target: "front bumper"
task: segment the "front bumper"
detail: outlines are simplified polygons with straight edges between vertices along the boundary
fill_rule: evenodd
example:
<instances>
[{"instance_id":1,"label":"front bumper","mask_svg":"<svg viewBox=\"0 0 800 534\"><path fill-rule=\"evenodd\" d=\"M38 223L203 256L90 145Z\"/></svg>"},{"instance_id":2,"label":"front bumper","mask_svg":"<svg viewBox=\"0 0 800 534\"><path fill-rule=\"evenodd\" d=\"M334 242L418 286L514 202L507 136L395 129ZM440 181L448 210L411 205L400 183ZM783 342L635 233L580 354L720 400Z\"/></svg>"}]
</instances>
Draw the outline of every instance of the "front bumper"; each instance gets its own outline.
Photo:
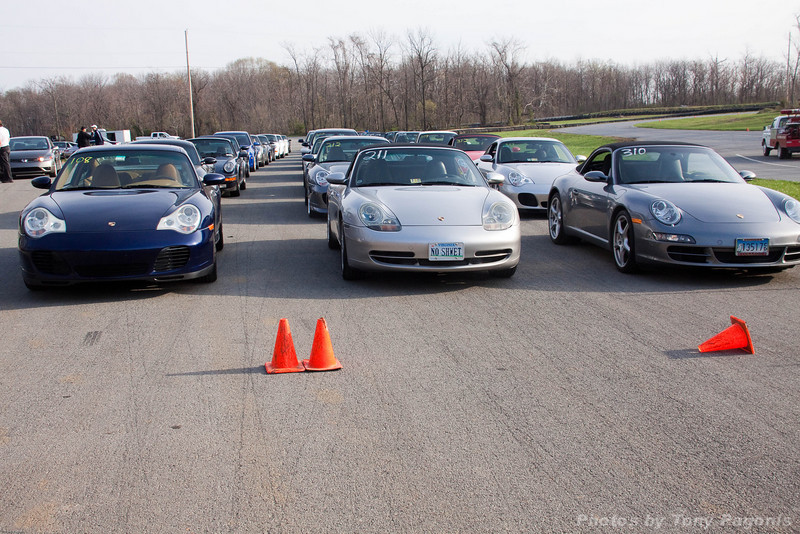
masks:
<instances>
[{"instance_id":1,"label":"front bumper","mask_svg":"<svg viewBox=\"0 0 800 534\"><path fill-rule=\"evenodd\" d=\"M12 160L10 163L13 177L30 176L36 176L49 175L54 173L56 169L56 164L55 160L47 160L42 162L36 161L21 162Z\"/></svg>"},{"instance_id":2,"label":"front bumper","mask_svg":"<svg viewBox=\"0 0 800 534\"><path fill-rule=\"evenodd\" d=\"M37 239L32 239L23 234L19 234L19 251L22 276L27 283L35 285L68 285L76 283L98 281L143 281L160 282L192 279L204 276L213 269L215 258L213 230L207 228L187 235L169 231L125 232L116 233L53 234Z\"/></svg>"},{"instance_id":3,"label":"front bumper","mask_svg":"<svg viewBox=\"0 0 800 534\"><path fill-rule=\"evenodd\" d=\"M551 184L525 184L521 186L515 186L503 183L498 189L513 201L519 210L530 210L544 212L547 210L549 193L551 189Z\"/></svg>"},{"instance_id":4,"label":"front bumper","mask_svg":"<svg viewBox=\"0 0 800 534\"><path fill-rule=\"evenodd\" d=\"M364 227L345 225L344 230L347 241L347 256L352 267L363 270L378 271L463 272L473 271L502 270L514 267L519 263L521 246L520 224L506 230L498 231L488 231L476 226L433 227L429 226L405 226L398 232L386 232L374 231ZM429 261L429 243L439 243L456 242L464 243L464 261Z\"/></svg>"}]
</instances>

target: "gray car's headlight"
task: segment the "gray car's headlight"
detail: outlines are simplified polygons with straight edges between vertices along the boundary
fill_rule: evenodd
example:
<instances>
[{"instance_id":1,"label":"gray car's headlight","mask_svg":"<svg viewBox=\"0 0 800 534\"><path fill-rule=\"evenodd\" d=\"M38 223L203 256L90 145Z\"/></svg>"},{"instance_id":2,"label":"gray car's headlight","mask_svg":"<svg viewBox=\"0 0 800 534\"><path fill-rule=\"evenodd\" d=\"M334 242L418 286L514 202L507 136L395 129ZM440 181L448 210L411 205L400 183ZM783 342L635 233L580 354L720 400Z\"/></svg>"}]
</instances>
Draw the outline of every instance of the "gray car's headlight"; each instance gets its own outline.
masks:
<instances>
[{"instance_id":1,"label":"gray car's headlight","mask_svg":"<svg viewBox=\"0 0 800 534\"><path fill-rule=\"evenodd\" d=\"M320 186L328 186L329 184L326 178L330 173L325 170L320 170L314 175L313 179L316 184Z\"/></svg>"},{"instance_id":2,"label":"gray car's headlight","mask_svg":"<svg viewBox=\"0 0 800 534\"><path fill-rule=\"evenodd\" d=\"M399 231L401 226L396 216L387 208L376 203L364 203L359 209L359 217L362 223L367 227L373 230L382 231Z\"/></svg>"},{"instance_id":3,"label":"gray car's headlight","mask_svg":"<svg viewBox=\"0 0 800 534\"><path fill-rule=\"evenodd\" d=\"M170 214L161 218L157 226L157 230L173 230L183 234L188 234L196 231L200 224L201 220L200 210L192 204L184 204Z\"/></svg>"},{"instance_id":4,"label":"gray car's headlight","mask_svg":"<svg viewBox=\"0 0 800 534\"><path fill-rule=\"evenodd\" d=\"M234 172L236 165L235 161L233 160L229 160L223 165L223 169L225 173L230 173Z\"/></svg>"},{"instance_id":5,"label":"gray car's headlight","mask_svg":"<svg viewBox=\"0 0 800 534\"><path fill-rule=\"evenodd\" d=\"M518 186L526 184L530 184L534 183L532 179L521 173L517 171L511 171L508 176L508 183L514 186Z\"/></svg>"},{"instance_id":6,"label":"gray car's headlight","mask_svg":"<svg viewBox=\"0 0 800 534\"><path fill-rule=\"evenodd\" d=\"M516 207L504 202L496 202L484 209L483 218L483 225L484 229L492 231L499 230L504 230L512 226L516 220L517 212Z\"/></svg>"},{"instance_id":7,"label":"gray car's headlight","mask_svg":"<svg viewBox=\"0 0 800 534\"><path fill-rule=\"evenodd\" d=\"M784 202L784 209L788 216L794 221L800 224L800 202L794 199L786 199Z\"/></svg>"},{"instance_id":8,"label":"gray car's headlight","mask_svg":"<svg viewBox=\"0 0 800 534\"><path fill-rule=\"evenodd\" d=\"M66 227L65 221L56 217L48 210L44 208L35 208L26 215L23 220L23 227L25 232L29 237L36 238L41 237L50 233L66 233Z\"/></svg>"},{"instance_id":9,"label":"gray car's headlight","mask_svg":"<svg viewBox=\"0 0 800 534\"><path fill-rule=\"evenodd\" d=\"M651 203L650 208L652 215L660 222L666 225L673 226L681 221L681 212L675 205L668 201L659 199Z\"/></svg>"}]
</instances>

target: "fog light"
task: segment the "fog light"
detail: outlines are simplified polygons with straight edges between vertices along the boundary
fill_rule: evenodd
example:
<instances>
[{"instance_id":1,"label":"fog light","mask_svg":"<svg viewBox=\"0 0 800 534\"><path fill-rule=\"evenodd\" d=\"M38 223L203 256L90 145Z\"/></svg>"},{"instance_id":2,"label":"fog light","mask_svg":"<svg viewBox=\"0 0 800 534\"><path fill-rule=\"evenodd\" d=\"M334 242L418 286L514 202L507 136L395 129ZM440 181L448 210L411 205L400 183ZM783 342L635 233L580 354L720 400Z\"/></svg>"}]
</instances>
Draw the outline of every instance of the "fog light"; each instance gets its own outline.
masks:
<instances>
[{"instance_id":1,"label":"fog light","mask_svg":"<svg viewBox=\"0 0 800 534\"><path fill-rule=\"evenodd\" d=\"M692 244L696 244L694 238L688 235L677 234L659 233L654 232L653 235L656 240L660 241L677 243Z\"/></svg>"}]
</instances>

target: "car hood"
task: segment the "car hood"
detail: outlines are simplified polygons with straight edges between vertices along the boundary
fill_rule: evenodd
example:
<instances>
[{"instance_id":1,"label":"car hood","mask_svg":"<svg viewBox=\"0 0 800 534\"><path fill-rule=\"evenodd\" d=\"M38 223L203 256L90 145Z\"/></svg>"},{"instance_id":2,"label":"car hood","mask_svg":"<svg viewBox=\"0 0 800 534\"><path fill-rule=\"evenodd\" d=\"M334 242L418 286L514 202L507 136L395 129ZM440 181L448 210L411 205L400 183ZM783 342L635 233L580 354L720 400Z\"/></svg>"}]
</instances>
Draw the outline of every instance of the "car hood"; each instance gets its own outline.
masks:
<instances>
[{"instance_id":1,"label":"car hood","mask_svg":"<svg viewBox=\"0 0 800 534\"><path fill-rule=\"evenodd\" d=\"M335 162L325 162L316 164L329 172L333 173L337 172L346 173L350 165L350 161L344 161L340 162L339 161Z\"/></svg>"},{"instance_id":2,"label":"car hood","mask_svg":"<svg viewBox=\"0 0 800 534\"><path fill-rule=\"evenodd\" d=\"M566 163L542 162L540 163L511 163L503 165L519 172L532 179L536 183L551 183L555 178L575 169L577 163Z\"/></svg>"},{"instance_id":3,"label":"car hood","mask_svg":"<svg viewBox=\"0 0 800 534\"><path fill-rule=\"evenodd\" d=\"M155 230L159 220L176 206L182 203L197 191L192 189L180 190L155 190L138 189L134 190L118 190L60 191L52 194L51 198L61 210L70 232L94 232L108 230L112 222L116 231L128 231Z\"/></svg>"},{"instance_id":4,"label":"car hood","mask_svg":"<svg viewBox=\"0 0 800 534\"><path fill-rule=\"evenodd\" d=\"M411 226L442 224L450 226L482 226L483 205L492 190L482 187L442 186L410 186L384 187L360 188L360 193L369 199L378 201L389 208L398 218L402 225Z\"/></svg>"},{"instance_id":5,"label":"car hood","mask_svg":"<svg viewBox=\"0 0 800 534\"><path fill-rule=\"evenodd\" d=\"M658 198L668 200L697 220L707 223L762 222L777 222L780 218L779 214L771 200L757 186L741 183L672 183L668 184L643 184L630 187Z\"/></svg>"}]
</instances>

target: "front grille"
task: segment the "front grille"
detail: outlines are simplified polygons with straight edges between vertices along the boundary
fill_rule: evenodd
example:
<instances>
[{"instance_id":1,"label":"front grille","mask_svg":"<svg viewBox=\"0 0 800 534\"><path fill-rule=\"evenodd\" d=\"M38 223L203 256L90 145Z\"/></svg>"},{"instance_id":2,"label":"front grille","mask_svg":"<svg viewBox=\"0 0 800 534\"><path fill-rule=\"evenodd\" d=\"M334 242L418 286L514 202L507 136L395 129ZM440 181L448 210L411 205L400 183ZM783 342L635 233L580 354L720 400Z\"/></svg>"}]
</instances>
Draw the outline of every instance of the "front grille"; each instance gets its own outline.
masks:
<instances>
[{"instance_id":1,"label":"front grille","mask_svg":"<svg viewBox=\"0 0 800 534\"><path fill-rule=\"evenodd\" d=\"M186 246L175 246L173 247L166 247L160 251L154 265L153 272L162 272L182 268L187 264L190 254L190 249Z\"/></svg>"},{"instance_id":2,"label":"front grille","mask_svg":"<svg viewBox=\"0 0 800 534\"><path fill-rule=\"evenodd\" d=\"M539 202L534 194L526 193L520 193L518 196L519 203L527 207L539 207Z\"/></svg>"},{"instance_id":3,"label":"front grille","mask_svg":"<svg viewBox=\"0 0 800 534\"><path fill-rule=\"evenodd\" d=\"M678 246L670 246L666 249L668 254L672 260L680 262L703 264L709 262L709 255L704 247Z\"/></svg>"},{"instance_id":4,"label":"front grille","mask_svg":"<svg viewBox=\"0 0 800 534\"><path fill-rule=\"evenodd\" d=\"M34 251L31 255L33 263L37 270L43 273L58 275L65 275L70 273L70 267L60 255L51 251Z\"/></svg>"},{"instance_id":5,"label":"front grille","mask_svg":"<svg viewBox=\"0 0 800 534\"><path fill-rule=\"evenodd\" d=\"M788 246L784 258L784 262L792 262L800 260L800 246Z\"/></svg>"},{"instance_id":6,"label":"front grille","mask_svg":"<svg viewBox=\"0 0 800 534\"><path fill-rule=\"evenodd\" d=\"M413 252L405 251L370 251L370 258L375 262L396 265L434 267L453 267L497 262L507 259L512 253L511 249L503 249L501 250L477 251L475 257L469 258L459 261L431 261L426 258L416 258Z\"/></svg>"},{"instance_id":7,"label":"front grille","mask_svg":"<svg viewBox=\"0 0 800 534\"><path fill-rule=\"evenodd\" d=\"M733 248L714 248L713 252L718 261L722 263L737 264L744 264L775 263L780 260L785 250L785 247L770 247L768 255L762 256L736 256Z\"/></svg>"},{"instance_id":8,"label":"front grille","mask_svg":"<svg viewBox=\"0 0 800 534\"><path fill-rule=\"evenodd\" d=\"M102 264L89 264L76 266L75 270L81 277L98 278L118 278L132 276L139 276L147 274L148 270L147 264L141 263L132 263L112 264L104 263Z\"/></svg>"}]
</instances>

